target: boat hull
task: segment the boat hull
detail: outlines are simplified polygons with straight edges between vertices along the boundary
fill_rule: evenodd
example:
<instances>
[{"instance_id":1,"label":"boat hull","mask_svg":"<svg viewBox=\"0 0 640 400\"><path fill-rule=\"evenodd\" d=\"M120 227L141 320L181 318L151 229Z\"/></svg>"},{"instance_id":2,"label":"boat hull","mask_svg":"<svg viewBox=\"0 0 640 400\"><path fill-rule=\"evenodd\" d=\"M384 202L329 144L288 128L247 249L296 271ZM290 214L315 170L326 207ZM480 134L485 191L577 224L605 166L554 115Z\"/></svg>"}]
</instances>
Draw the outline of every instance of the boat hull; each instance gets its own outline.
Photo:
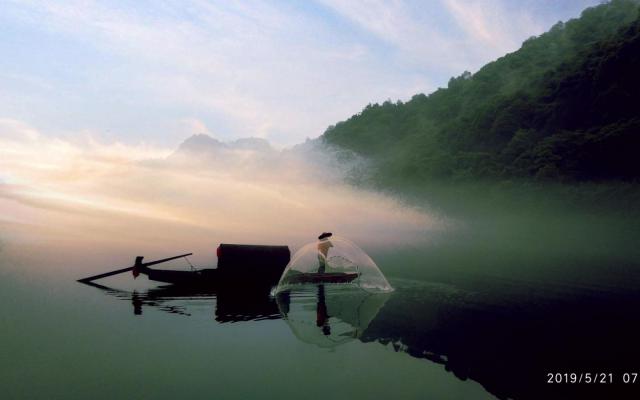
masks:
<instances>
[{"instance_id":1,"label":"boat hull","mask_svg":"<svg viewBox=\"0 0 640 400\"><path fill-rule=\"evenodd\" d=\"M293 284L310 283L316 284L329 283L349 283L356 279L360 275L357 273L302 273L289 278L289 283Z\"/></svg>"}]
</instances>

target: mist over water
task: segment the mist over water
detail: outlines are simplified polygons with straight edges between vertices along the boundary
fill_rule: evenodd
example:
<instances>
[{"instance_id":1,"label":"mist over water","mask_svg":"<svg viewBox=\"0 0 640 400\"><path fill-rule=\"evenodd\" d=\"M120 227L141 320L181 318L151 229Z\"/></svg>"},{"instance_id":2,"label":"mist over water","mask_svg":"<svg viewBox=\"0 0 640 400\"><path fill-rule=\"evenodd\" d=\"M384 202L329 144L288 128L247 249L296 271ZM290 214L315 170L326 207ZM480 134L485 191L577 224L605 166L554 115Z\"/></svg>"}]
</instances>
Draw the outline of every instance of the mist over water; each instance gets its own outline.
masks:
<instances>
[{"instance_id":1,"label":"mist over water","mask_svg":"<svg viewBox=\"0 0 640 400\"><path fill-rule=\"evenodd\" d=\"M221 145L219 149L183 145L178 152L100 144L92 141L78 143L46 138L33 130L29 134L6 136L2 139L0 202L3 212L0 218L0 241L20 247L50 246L52 251L80 249L85 258L106 257L102 265L142 254L148 257L159 257L187 251L195 252L193 259L198 265L215 266L215 247L220 243L286 244L295 249L313 240L322 231L337 232L368 248L397 248L422 241L426 233L445 228L445 220L381 194L352 187L344 183L345 176L338 167L337 155L309 143L292 150L277 151L256 140L263 147L257 147L251 142L242 146Z\"/></svg>"},{"instance_id":2,"label":"mist over water","mask_svg":"<svg viewBox=\"0 0 640 400\"><path fill-rule=\"evenodd\" d=\"M128 265L136 254L152 259L193 251L192 262L198 266L216 266L215 249L218 243L288 244L293 252L316 237L319 232L332 231L357 243L391 276L453 283L509 280L540 281L591 287L610 286L633 287L640 255L635 243L639 230L631 212L605 203L590 207L577 207L575 198L551 187L534 190L506 190L495 185L449 185L408 199L348 184L353 175L366 173L368 165L361 159L309 141L292 149L276 150L262 139L247 139L225 144L204 135L195 135L176 150L101 144L92 140L74 142L45 137L34 129L4 122L4 129L14 133L2 136L0 164L0 249L6 259L41 256L52 261L41 272L79 277L113 266ZM55 259L66 259L77 253L83 260L55 267Z\"/></svg>"}]
</instances>

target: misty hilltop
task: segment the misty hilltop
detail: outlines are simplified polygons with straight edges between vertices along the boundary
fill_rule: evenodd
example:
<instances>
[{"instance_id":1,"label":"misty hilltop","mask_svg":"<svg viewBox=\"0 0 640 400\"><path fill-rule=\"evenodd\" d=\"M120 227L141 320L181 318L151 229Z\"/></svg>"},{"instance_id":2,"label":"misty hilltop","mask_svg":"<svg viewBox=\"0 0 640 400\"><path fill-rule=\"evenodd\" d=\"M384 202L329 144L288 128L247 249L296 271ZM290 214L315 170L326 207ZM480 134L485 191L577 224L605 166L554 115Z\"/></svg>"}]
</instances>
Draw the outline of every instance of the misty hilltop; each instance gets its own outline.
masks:
<instances>
[{"instance_id":1,"label":"misty hilltop","mask_svg":"<svg viewBox=\"0 0 640 400\"><path fill-rule=\"evenodd\" d=\"M253 137L239 139L227 142L220 141L206 134L196 134L186 139L166 160L170 165L214 172L218 174L228 174L260 179L288 179L296 181L321 181L326 182L353 181L368 170L366 162L352 151L327 144L318 139L310 139L293 147L280 150L274 148L266 139Z\"/></svg>"},{"instance_id":2,"label":"misty hilltop","mask_svg":"<svg viewBox=\"0 0 640 400\"><path fill-rule=\"evenodd\" d=\"M374 166L374 182L390 186L441 180L508 179L519 178L568 182L616 180L637 181L640 177L640 10L638 0L615 0L584 10L579 18L555 24L547 33L525 40L520 49L486 65L474 73L466 72L450 80L447 86L428 95L418 94L406 103L386 101L382 104L369 104L358 114L327 129L321 138L324 143L348 149L370 160Z\"/></svg>"},{"instance_id":3,"label":"misty hilltop","mask_svg":"<svg viewBox=\"0 0 640 400\"><path fill-rule=\"evenodd\" d=\"M253 137L243 138L228 142L222 142L206 134L196 134L186 139L178 148L175 153L177 154L202 155L213 155L220 152L233 151L244 151L264 152L266 153L276 151L266 139Z\"/></svg>"}]
</instances>

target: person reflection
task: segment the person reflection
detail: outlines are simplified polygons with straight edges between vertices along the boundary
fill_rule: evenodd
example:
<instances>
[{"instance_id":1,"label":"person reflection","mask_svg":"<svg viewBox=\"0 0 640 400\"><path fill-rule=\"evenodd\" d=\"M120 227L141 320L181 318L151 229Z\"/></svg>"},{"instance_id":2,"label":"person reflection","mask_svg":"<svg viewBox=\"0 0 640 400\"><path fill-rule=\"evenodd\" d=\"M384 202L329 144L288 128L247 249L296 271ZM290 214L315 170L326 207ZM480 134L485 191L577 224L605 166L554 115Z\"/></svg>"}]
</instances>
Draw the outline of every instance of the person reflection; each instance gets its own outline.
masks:
<instances>
[{"instance_id":1,"label":"person reflection","mask_svg":"<svg viewBox=\"0 0 640 400\"><path fill-rule=\"evenodd\" d=\"M316 323L317 327L321 328L322 332L325 336L330 336L331 332L329 321L330 316L328 314L325 298L324 285L318 285L318 297L316 315Z\"/></svg>"},{"instance_id":2,"label":"person reflection","mask_svg":"<svg viewBox=\"0 0 640 400\"><path fill-rule=\"evenodd\" d=\"M142 310L143 300L138 294L135 290L132 294L131 299L134 311L134 315L142 315Z\"/></svg>"},{"instance_id":3,"label":"person reflection","mask_svg":"<svg viewBox=\"0 0 640 400\"><path fill-rule=\"evenodd\" d=\"M333 234L329 232L323 232L318 238L318 242L317 246L318 252L318 260L319 262L318 273L322 274L325 273L326 267L326 262L329 249L334 246L329 239Z\"/></svg>"}]
</instances>

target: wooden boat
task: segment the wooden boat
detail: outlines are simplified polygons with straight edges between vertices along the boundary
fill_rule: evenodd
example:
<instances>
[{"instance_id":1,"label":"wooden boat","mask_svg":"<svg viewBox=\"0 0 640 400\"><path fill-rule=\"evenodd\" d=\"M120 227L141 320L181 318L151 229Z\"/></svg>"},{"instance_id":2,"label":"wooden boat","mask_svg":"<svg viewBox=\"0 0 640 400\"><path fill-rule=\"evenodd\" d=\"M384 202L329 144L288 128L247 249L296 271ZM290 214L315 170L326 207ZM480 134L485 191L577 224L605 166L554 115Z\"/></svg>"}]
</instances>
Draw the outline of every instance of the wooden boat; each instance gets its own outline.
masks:
<instances>
[{"instance_id":1,"label":"wooden boat","mask_svg":"<svg viewBox=\"0 0 640 400\"><path fill-rule=\"evenodd\" d=\"M215 284L221 281L221 275L222 275L218 269L196 269L188 271L152 269L153 268L144 267L139 269L140 273L147 275L150 280L181 285L196 286L215 286Z\"/></svg>"},{"instance_id":2,"label":"wooden boat","mask_svg":"<svg viewBox=\"0 0 640 400\"><path fill-rule=\"evenodd\" d=\"M288 246L243 245L237 244L220 244L217 249L218 261L217 268L193 269L184 271L176 270L166 270L151 268L151 266L181 258L186 258L194 253L188 253L149 262L143 262L144 256L137 256L132 266L77 280L82 283L89 283L99 279L131 271L136 278L139 274L147 275L150 280L179 285L200 286L216 286L231 282L241 282L244 286L267 285L274 285L280 277L290 259L290 252Z\"/></svg>"}]
</instances>

